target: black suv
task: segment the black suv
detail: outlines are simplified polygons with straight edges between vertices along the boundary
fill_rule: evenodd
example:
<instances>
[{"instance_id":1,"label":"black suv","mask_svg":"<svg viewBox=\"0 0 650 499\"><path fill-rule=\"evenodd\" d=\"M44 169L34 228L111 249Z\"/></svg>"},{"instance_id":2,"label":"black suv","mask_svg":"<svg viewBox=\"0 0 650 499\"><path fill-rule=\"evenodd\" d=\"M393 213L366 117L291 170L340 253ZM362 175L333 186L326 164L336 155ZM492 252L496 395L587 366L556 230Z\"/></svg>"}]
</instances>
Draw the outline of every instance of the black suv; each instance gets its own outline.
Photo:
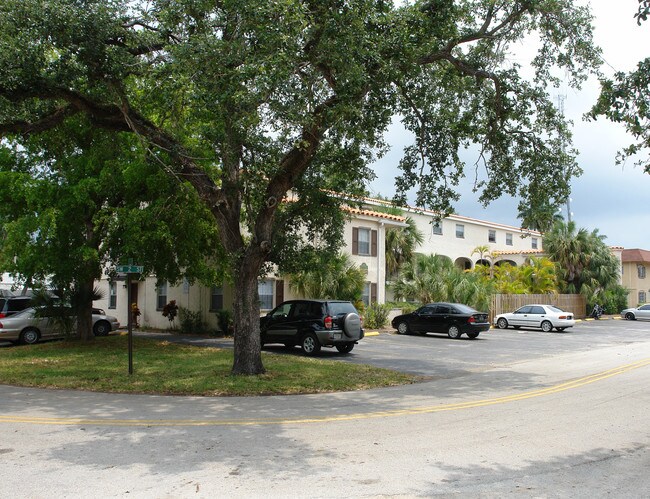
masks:
<instances>
[{"instance_id":1,"label":"black suv","mask_svg":"<svg viewBox=\"0 0 650 499\"><path fill-rule=\"evenodd\" d=\"M13 297L0 297L0 319L13 315L31 306L32 297L28 296L19 296Z\"/></svg>"},{"instance_id":2,"label":"black suv","mask_svg":"<svg viewBox=\"0 0 650 499\"><path fill-rule=\"evenodd\" d=\"M353 350L355 344L364 337L360 316L351 302L334 300L309 300L304 299L285 301L260 320L261 344L280 343L288 347L300 345L304 353L308 355L315 355L324 347L335 347L340 353L348 353Z\"/></svg>"}]
</instances>

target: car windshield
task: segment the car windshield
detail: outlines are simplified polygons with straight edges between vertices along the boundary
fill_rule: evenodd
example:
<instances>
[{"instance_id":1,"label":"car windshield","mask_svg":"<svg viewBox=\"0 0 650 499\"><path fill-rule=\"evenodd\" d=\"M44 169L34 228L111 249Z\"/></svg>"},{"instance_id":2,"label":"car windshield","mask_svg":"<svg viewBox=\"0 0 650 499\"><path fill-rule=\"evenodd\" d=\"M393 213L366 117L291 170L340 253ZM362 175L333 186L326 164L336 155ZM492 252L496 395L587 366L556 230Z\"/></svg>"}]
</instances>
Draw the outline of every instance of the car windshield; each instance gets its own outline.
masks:
<instances>
[{"instance_id":1,"label":"car windshield","mask_svg":"<svg viewBox=\"0 0 650 499\"><path fill-rule=\"evenodd\" d=\"M329 311L331 315L335 316L350 313L357 313L357 311L353 305L349 302L329 302Z\"/></svg>"}]
</instances>

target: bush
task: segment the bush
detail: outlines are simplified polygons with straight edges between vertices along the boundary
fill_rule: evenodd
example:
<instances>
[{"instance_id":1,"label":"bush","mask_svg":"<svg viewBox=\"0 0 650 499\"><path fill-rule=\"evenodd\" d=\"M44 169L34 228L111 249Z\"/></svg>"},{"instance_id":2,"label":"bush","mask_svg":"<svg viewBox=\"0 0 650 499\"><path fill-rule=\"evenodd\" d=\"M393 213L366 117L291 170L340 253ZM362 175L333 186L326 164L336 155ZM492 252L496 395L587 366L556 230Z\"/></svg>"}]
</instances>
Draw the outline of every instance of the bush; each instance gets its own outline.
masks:
<instances>
[{"instance_id":1,"label":"bush","mask_svg":"<svg viewBox=\"0 0 650 499\"><path fill-rule=\"evenodd\" d=\"M200 310L195 312L181 307L179 309L180 332L186 334L205 334L207 331L207 326L202 317L202 313Z\"/></svg>"},{"instance_id":2,"label":"bush","mask_svg":"<svg viewBox=\"0 0 650 499\"><path fill-rule=\"evenodd\" d=\"M232 314L230 310L222 309L217 312L217 318L218 326L223 335L228 336L232 336L234 332L234 323L232 318Z\"/></svg>"},{"instance_id":3,"label":"bush","mask_svg":"<svg viewBox=\"0 0 650 499\"><path fill-rule=\"evenodd\" d=\"M391 309L390 305L384 304L372 303L366 310L366 314L364 318L364 326L370 328L381 328L385 326L388 320L388 316Z\"/></svg>"}]
</instances>

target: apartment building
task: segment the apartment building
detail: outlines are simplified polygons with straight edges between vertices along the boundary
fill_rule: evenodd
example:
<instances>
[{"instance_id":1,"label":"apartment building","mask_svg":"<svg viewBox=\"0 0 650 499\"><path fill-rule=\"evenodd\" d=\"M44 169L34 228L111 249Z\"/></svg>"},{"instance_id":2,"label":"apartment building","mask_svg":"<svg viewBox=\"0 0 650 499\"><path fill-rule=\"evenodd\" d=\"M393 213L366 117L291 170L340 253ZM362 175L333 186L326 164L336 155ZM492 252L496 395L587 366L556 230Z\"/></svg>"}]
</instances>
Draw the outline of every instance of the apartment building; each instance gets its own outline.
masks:
<instances>
[{"instance_id":1,"label":"apartment building","mask_svg":"<svg viewBox=\"0 0 650 499\"><path fill-rule=\"evenodd\" d=\"M373 302L383 303L392 298L386 286L385 238L387 229L406 226L406 217L412 218L424 236L424 242L415 252L423 254L438 254L448 256L460 268L469 269L480 263L481 255L473 251L479 246L487 246L489 254L482 257L497 265L506 262L516 265L522 265L528 256L542 253L541 234L506 225L455 215L451 215L437 222L435 212L406 207L401 215L390 214L385 211L387 202L367 198L364 209L348 209L350 217L344 228L344 244L342 251L348 253L352 262L361 268L367 275L362 297L366 304ZM136 304L140 312L139 323L150 327L163 328L169 327L169 321L161 315L164 305L174 299L178 306L194 311L201 311L203 319L210 327L217 327L217 310L232 308L232 291L229 285L217 285L209 287L198 284L191 285L186 281L176 285L165 283L156 287L156 278L152 276L131 284L131 302ZM103 279L100 284L106 298L94 303L117 317L123 325L128 322L128 288L125 280L110 281ZM280 276L272 274L259 281L260 309L261 313L268 311L284 300L297 298L289 283Z\"/></svg>"},{"instance_id":2,"label":"apartment building","mask_svg":"<svg viewBox=\"0 0 650 499\"><path fill-rule=\"evenodd\" d=\"M650 266L650 251L639 249L621 249L621 256L622 269L621 274L621 285L629 290L628 297L628 306L634 307L640 304L648 303L648 299L650 296L650 278L646 276Z\"/></svg>"}]
</instances>

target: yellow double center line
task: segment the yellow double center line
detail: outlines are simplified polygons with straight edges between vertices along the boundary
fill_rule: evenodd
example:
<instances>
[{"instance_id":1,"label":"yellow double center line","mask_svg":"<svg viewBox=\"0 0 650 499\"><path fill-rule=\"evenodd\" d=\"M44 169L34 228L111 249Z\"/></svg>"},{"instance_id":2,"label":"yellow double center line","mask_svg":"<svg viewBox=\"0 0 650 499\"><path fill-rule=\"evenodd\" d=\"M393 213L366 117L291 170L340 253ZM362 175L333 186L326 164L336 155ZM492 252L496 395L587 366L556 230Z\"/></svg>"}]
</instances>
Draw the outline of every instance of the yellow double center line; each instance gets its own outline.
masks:
<instances>
[{"instance_id":1,"label":"yellow double center line","mask_svg":"<svg viewBox=\"0 0 650 499\"><path fill-rule=\"evenodd\" d=\"M177 426L244 426L318 423L413 415L468 409L512 402L549 395L580 387L650 365L650 358L629 364L546 388L502 397L450 404L409 408L393 410L318 417L239 419L234 420L224 419L208 419L204 420L186 419L102 419L80 418L50 418L30 416L10 416L0 415L0 423L17 423L47 425L72 425L144 427Z\"/></svg>"}]
</instances>

